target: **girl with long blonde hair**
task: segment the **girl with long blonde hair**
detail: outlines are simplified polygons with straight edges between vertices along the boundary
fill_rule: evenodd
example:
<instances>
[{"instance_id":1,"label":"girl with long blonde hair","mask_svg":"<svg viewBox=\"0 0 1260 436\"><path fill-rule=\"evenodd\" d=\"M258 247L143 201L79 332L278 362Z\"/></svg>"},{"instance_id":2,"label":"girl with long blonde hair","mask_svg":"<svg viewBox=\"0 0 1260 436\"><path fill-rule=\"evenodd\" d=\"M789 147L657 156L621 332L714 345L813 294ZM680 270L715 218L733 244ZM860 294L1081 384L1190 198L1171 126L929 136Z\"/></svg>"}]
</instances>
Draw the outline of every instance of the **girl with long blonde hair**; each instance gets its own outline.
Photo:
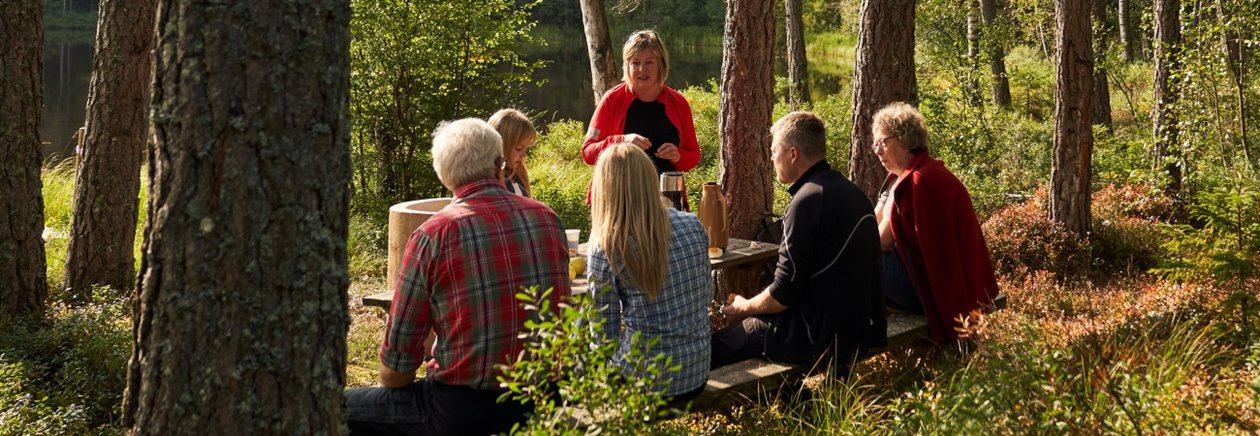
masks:
<instances>
[{"instance_id":1,"label":"girl with long blonde hair","mask_svg":"<svg viewBox=\"0 0 1260 436\"><path fill-rule=\"evenodd\" d=\"M527 150L538 140L538 134L533 124L525 114L516 109L503 109L493 114L487 122L496 129L501 136L503 145L504 167L502 180L510 192L526 197L531 197L532 190L525 161Z\"/></svg>"},{"instance_id":2,"label":"girl with long blonde hair","mask_svg":"<svg viewBox=\"0 0 1260 436\"><path fill-rule=\"evenodd\" d=\"M626 371L634 364L622 359L630 350L631 339L636 333L644 335L644 342L659 338L649 355L663 353L683 369L674 374L662 369L664 395L680 399L692 398L701 392L707 379L711 346L707 306L714 296L707 253L707 236L696 215L666 207L658 189L655 165L640 147L627 143L607 147L596 163L591 190L592 224L588 270L589 286L604 317L603 332L606 339L620 342L614 361Z\"/></svg>"}]
</instances>

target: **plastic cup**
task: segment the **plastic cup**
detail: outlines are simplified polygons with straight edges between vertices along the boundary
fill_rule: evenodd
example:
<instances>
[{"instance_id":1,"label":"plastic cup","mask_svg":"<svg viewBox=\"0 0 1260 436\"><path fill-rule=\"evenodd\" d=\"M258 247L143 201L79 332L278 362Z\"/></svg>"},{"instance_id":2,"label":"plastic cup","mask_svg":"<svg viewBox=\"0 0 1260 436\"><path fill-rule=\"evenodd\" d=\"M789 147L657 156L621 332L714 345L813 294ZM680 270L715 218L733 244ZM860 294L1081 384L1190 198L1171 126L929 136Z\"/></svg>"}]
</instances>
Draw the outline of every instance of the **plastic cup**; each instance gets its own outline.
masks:
<instances>
[{"instance_id":1,"label":"plastic cup","mask_svg":"<svg viewBox=\"0 0 1260 436\"><path fill-rule=\"evenodd\" d=\"M567 242L567 246L570 256L574 256L577 255L580 242L580 229L567 229L565 230Z\"/></svg>"}]
</instances>

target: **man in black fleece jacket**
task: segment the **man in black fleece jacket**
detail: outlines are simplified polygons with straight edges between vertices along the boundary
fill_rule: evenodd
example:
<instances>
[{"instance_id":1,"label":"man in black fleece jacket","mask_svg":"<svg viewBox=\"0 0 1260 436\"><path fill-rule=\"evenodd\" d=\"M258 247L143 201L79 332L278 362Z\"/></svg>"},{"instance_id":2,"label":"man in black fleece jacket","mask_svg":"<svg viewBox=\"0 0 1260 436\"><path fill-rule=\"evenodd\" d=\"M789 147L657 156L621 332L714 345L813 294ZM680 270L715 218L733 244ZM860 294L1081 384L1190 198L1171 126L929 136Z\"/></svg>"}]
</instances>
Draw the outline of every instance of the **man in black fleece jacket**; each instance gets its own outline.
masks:
<instances>
[{"instance_id":1,"label":"man in black fleece jacket","mask_svg":"<svg viewBox=\"0 0 1260 436\"><path fill-rule=\"evenodd\" d=\"M826 162L825 130L821 119L809 112L793 112L778 120L773 127L772 159L778 181L790 185L788 191L792 198L783 217L783 237L773 283L752 298L737 297L721 310L727 317L747 317L743 321L714 335L711 367L715 368L749 358L762 356L774 361L798 364L833 364L839 374L845 374L849 365L863 350L884 345L886 341L886 329L879 236L872 206L860 189Z\"/></svg>"}]
</instances>

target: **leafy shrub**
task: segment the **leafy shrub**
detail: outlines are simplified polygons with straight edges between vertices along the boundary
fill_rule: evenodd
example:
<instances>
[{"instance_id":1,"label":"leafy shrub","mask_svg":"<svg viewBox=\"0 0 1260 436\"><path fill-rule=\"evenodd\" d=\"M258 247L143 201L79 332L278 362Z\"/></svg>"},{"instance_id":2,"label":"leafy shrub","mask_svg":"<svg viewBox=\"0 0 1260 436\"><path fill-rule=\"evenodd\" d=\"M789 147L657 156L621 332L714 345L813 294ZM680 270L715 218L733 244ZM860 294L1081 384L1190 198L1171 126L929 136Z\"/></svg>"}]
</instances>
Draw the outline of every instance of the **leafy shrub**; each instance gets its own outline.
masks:
<instances>
[{"instance_id":1,"label":"leafy shrub","mask_svg":"<svg viewBox=\"0 0 1260 436\"><path fill-rule=\"evenodd\" d=\"M1093 261L1092 265L1095 273L1143 272L1155 266L1158 258L1162 253L1159 243L1162 238L1160 230L1161 217L1171 216L1173 207L1172 201L1158 194L1146 184L1127 184L1118 186L1108 185L1093 194L1091 203L1092 217L1090 240Z\"/></svg>"},{"instance_id":2,"label":"leafy shrub","mask_svg":"<svg viewBox=\"0 0 1260 436\"><path fill-rule=\"evenodd\" d=\"M510 390L510 400L531 401L535 404L535 412L526 425L515 428L512 433L529 434L579 434L582 429L591 434L609 431L625 434L642 434L654 430L651 421L668 413L664 408L666 403L657 385L666 371L677 371L662 353L652 357L640 353L654 344L636 335L625 361L638 363L627 375L611 360L618 347L617 343L603 340L600 332L603 318L590 295L585 293L574 294L553 309L550 298L551 288L543 291L532 288L517 294L517 298L534 317L526 323L526 348L511 366L505 367L499 382Z\"/></svg>"},{"instance_id":3,"label":"leafy shrub","mask_svg":"<svg viewBox=\"0 0 1260 436\"><path fill-rule=\"evenodd\" d=\"M991 216L982 226L995 268L1002 273L1011 274L1023 267L1030 271L1046 270L1061 278L1080 273L1089 263L1089 244L1049 219L1047 204L1047 190L1039 189L1030 201L1006 207Z\"/></svg>"},{"instance_id":4,"label":"leafy shrub","mask_svg":"<svg viewBox=\"0 0 1260 436\"><path fill-rule=\"evenodd\" d=\"M1202 224L1201 228L1188 224L1181 224L1170 226L1167 233L1168 239L1163 246L1170 252L1170 256L1158 271L1168 277L1175 279L1200 279L1245 282L1260 275L1260 191L1242 184L1229 188L1201 192L1190 207L1191 218Z\"/></svg>"},{"instance_id":5,"label":"leafy shrub","mask_svg":"<svg viewBox=\"0 0 1260 436\"><path fill-rule=\"evenodd\" d=\"M46 322L11 321L0 324L0 385L7 386L0 395L0 434L81 434L116 423L119 416L132 340L129 310L126 297L106 288L96 288L94 294L94 302L81 307L55 305L50 308Z\"/></svg>"}]
</instances>

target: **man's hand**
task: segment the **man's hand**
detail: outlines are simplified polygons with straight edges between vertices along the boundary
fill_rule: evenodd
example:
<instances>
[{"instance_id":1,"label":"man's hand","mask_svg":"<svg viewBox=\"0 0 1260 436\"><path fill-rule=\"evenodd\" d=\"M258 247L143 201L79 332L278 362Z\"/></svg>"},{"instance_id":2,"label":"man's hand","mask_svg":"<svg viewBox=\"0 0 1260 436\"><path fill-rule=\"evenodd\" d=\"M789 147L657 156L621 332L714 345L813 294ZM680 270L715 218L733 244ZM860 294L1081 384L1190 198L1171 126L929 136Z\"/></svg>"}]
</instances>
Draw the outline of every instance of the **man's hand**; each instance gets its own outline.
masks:
<instances>
[{"instance_id":1,"label":"man's hand","mask_svg":"<svg viewBox=\"0 0 1260 436\"><path fill-rule=\"evenodd\" d=\"M721 309L722 314L728 317L739 317L744 316L745 312L747 312L749 304L749 300L739 295L735 295L731 304L723 306Z\"/></svg>"},{"instance_id":2,"label":"man's hand","mask_svg":"<svg viewBox=\"0 0 1260 436\"><path fill-rule=\"evenodd\" d=\"M788 308L788 306L783 305L771 295L767 290L763 290L751 299L747 299L737 294L731 304L724 306L721 310L723 314L729 317L750 316L765 314L774 314L782 312Z\"/></svg>"},{"instance_id":3,"label":"man's hand","mask_svg":"<svg viewBox=\"0 0 1260 436\"><path fill-rule=\"evenodd\" d=\"M668 160L671 162L677 162L681 157L680 153L676 145L672 143L665 143L659 147L656 156L660 158Z\"/></svg>"},{"instance_id":4,"label":"man's hand","mask_svg":"<svg viewBox=\"0 0 1260 436\"><path fill-rule=\"evenodd\" d=\"M415 381L416 377L416 371L414 370L407 372L398 372L382 364L379 371L380 383L382 387L389 388L398 388L406 386Z\"/></svg>"}]
</instances>

